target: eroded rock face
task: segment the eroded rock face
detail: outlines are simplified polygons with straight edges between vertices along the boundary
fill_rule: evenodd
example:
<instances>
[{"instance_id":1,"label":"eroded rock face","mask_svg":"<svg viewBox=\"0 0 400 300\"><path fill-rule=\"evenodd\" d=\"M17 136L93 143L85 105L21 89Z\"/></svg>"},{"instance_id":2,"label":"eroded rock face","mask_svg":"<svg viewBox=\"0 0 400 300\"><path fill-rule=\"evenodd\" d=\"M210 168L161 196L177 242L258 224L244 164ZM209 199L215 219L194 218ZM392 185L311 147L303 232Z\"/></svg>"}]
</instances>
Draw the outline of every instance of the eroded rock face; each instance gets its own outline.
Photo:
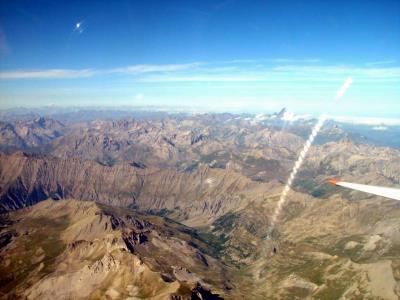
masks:
<instances>
[{"instance_id":1,"label":"eroded rock face","mask_svg":"<svg viewBox=\"0 0 400 300\"><path fill-rule=\"evenodd\" d=\"M15 237L0 249L2 282L0 289L3 295L10 297L18 297L25 296L29 299L52 299L56 298L69 299L87 299L109 294L111 298L119 299L138 296L159 299L166 299L170 297L181 297L185 299L191 296L191 288L196 289L196 293L212 295L210 289L222 290L224 280L222 265L200 249L207 251L207 245L188 234L176 222L171 226L161 218L153 216L149 217L121 209L116 210L110 207L103 206L99 207L95 203L72 200L46 200L30 208L13 213L9 216L16 222L5 228L6 232L15 232ZM188 280L175 275L174 268L169 266L176 266L189 272L197 280ZM210 261L213 265L204 265L204 260ZM202 288L198 281L202 282L208 288ZM156 247L161 243L164 247Z\"/></svg>"},{"instance_id":2,"label":"eroded rock face","mask_svg":"<svg viewBox=\"0 0 400 300\"><path fill-rule=\"evenodd\" d=\"M168 170L148 169L144 170L125 164L112 167L106 167L92 161L84 161L72 158L62 159L44 157L28 156L22 153L17 153L10 156L0 154L0 181L1 207L2 211L15 210L35 203L50 197L57 199L71 197L78 199L90 200L123 207L133 206L143 211L147 210L160 211L176 211L180 214L179 220L185 220L201 216L204 221L212 220L229 211L241 207L246 201L246 197L255 199L256 195L255 191L267 191L270 186L254 182L241 175L229 170L212 169L205 166L191 173Z\"/></svg>"}]
</instances>

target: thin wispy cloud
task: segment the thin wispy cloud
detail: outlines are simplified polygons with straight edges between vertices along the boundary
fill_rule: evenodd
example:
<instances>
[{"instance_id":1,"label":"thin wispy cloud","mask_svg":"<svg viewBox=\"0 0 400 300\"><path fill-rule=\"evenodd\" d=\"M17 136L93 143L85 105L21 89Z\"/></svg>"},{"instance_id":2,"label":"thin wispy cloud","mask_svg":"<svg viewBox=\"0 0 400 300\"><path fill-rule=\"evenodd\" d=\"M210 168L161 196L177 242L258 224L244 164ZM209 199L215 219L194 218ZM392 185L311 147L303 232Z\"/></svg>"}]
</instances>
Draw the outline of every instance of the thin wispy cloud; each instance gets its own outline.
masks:
<instances>
[{"instance_id":1,"label":"thin wispy cloud","mask_svg":"<svg viewBox=\"0 0 400 300\"><path fill-rule=\"evenodd\" d=\"M358 75L359 76L392 78L396 78L400 79L400 67L372 68L367 68L340 66L309 66L287 65L282 66L278 66L273 68L274 71L283 72L289 72L293 74L298 74L298 73L318 76L323 75L341 75L346 74L354 76Z\"/></svg>"},{"instance_id":2,"label":"thin wispy cloud","mask_svg":"<svg viewBox=\"0 0 400 300\"><path fill-rule=\"evenodd\" d=\"M262 81L266 79L259 76L237 76L231 75L233 76L213 75L198 75L200 76L192 75L184 75L180 76L155 76L145 77L139 81L146 82L237 82L258 81Z\"/></svg>"},{"instance_id":3,"label":"thin wispy cloud","mask_svg":"<svg viewBox=\"0 0 400 300\"><path fill-rule=\"evenodd\" d=\"M388 130L388 127L384 126L374 126L372 129L376 131L384 131Z\"/></svg>"},{"instance_id":4,"label":"thin wispy cloud","mask_svg":"<svg viewBox=\"0 0 400 300\"><path fill-rule=\"evenodd\" d=\"M188 64L180 64L158 65L136 65L117 68L95 70L97 69L81 69L77 70L65 69L31 70L20 70L4 71L0 72L0 79L52 79L92 77L94 76L116 74L136 74L168 72L174 72L191 69L199 66L199 63L190 63Z\"/></svg>"},{"instance_id":5,"label":"thin wispy cloud","mask_svg":"<svg viewBox=\"0 0 400 300\"><path fill-rule=\"evenodd\" d=\"M393 59L394 60L386 60L370 62L365 63L366 66L375 66L384 65L395 64L397 61Z\"/></svg>"},{"instance_id":6,"label":"thin wispy cloud","mask_svg":"<svg viewBox=\"0 0 400 300\"><path fill-rule=\"evenodd\" d=\"M395 126L400 125L400 119L396 118L383 118L365 117L343 116L330 116L330 118L334 120L339 122L355 124L362 125L366 125L375 126L373 130L387 130L386 126Z\"/></svg>"},{"instance_id":7,"label":"thin wispy cloud","mask_svg":"<svg viewBox=\"0 0 400 300\"><path fill-rule=\"evenodd\" d=\"M192 69L197 67L202 64L201 63L195 62L196 63L180 64L155 65L139 65L129 66L107 70L101 71L100 72L111 74L140 74L144 73L167 72L173 72Z\"/></svg>"},{"instance_id":8,"label":"thin wispy cloud","mask_svg":"<svg viewBox=\"0 0 400 300\"><path fill-rule=\"evenodd\" d=\"M136 93L135 99L139 101L143 100L145 97L142 93L138 93L137 95Z\"/></svg>"},{"instance_id":9,"label":"thin wispy cloud","mask_svg":"<svg viewBox=\"0 0 400 300\"><path fill-rule=\"evenodd\" d=\"M383 68L373 67L375 68L359 67L335 66L294 65L272 66L259 66L256 64L245 65L241 64L232 69L207 65L190 72L185 72L178 74L150 74L139 79L139 81L152 82L215 82L228 82L226 81L238 82L258 81L269 82L338 82L349 76L357 78L357 83L368 83L370 82L391 84L395 82L400 82L400 67Z\"/></svg>"},{"instance_id":10,"label":"thin wispy cloud","mask_svg":"<svg viewBox=\"0 0 400 300\"><path fill-rule=\"evenodd\" d=\"M321 60L316 58L302 59L298 59L282 58L279 58L275 59L271 59L270 61L277 63L299 63L303 64L312 63L320 63L321 61Z\"/></svg>"},{"instance_id":11,"label":"thin wispy cloud","mask_svg":"<svg viewBox=\"0 0 400 300\"><path fill-rule=\"evenodd\" d=\"M97 72L93 70L89 69L74 70L62 69L48 69L46 70L26 70L6 71L0 72L0 79L61 79L89 77L94 76Z\"/></svg>"},{"instance_id":12,"label":"thin wispy cloud","mask_svg":"<svg viewBox=\"0 0 400 300\"><path fill-rule=\"evenodd\" d=\"M308 64L321 63L322 61L321 59L317 58L294 59L292 58L270 58L268 59L238 59L219 61L213 62L209 64L213 64L219 63L228 64L237 64L258 63L278 63L276 64L283 63L304 64Z\"/></svg>"},{"instance_id":13,"label":"thin wispy cloud","mask_svg":"<svg viewBox=\"0 0 400 300\"><path fill-rule=\"evenodd\" d=\"M130 65L122 67L106 69L57 69L35 70L12 70L0 71L0 80L57 79L84 78L98 76L120 75L133 76L136 81L141 82L240 82L258 81L279 82L335 82L340 81L349 76L357 78L357 82L375 82L386 83L400 82L400 67L381 67L377 66L365 67L356 67L340 65L321 65L318 59L293 60L284 58L279 58L274 60L266 60L269 64L263 63L263 60L234 60L222 62L197 62L181 64L150 64ZM295 63L301 61L305 63Z\"/></svg>"}]
</instances>

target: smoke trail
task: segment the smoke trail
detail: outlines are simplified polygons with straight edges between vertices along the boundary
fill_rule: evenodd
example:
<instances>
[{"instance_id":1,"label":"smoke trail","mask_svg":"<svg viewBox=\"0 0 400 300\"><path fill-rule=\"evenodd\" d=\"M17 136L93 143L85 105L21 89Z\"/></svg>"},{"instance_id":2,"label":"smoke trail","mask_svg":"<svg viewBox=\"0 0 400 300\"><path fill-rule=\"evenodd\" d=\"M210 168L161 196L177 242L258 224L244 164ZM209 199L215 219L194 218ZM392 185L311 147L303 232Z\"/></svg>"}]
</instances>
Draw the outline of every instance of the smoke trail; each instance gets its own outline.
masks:
<instances>
[{"instance_id":1,"label":"smoke trail","mask_svg":"<svg viewBox=\"0 0 400 300\"><path fill-rule=\"evenodd\" d=\"M338 100L343 97L343 96L352 83L352 78L350 77L348 78L347 78L342 86L338 91L336 95L336 98L334 99Z\"/></svg>"},{"instance_id":2,"label":"smoke trail","mask_svg":"<svg viewBox=\"0 0 400 300\"><path fill-rule=\"evenodd\" d=\"M283 190L279 200L276 208L272 216L270 228L268 233L268 237L272 233L274 229L279 216L286 201L286 197L299 170L315 138L319 132L323 125L326 119L326 115L322 114L313 128L311 133L304 146L290 174L286 184ZM345 80L345 81L341 87L338 91L336 95L335 100L342 98L346 91L350 86L352 82L352 78L350 77Z\"/></svg>"}]
</instances>

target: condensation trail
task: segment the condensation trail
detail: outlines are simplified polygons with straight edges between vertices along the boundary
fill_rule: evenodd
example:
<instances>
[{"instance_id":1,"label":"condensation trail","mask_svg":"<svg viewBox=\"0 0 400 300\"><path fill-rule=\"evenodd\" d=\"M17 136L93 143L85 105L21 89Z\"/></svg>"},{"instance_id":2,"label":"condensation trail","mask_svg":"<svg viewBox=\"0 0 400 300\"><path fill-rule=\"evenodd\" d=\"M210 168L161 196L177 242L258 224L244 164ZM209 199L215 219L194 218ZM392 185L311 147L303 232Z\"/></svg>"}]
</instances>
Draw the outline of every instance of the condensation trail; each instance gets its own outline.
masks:
<instances>
[{"instance_id":1,"label":"condensation trail","mask_svg":"<svg viewBox=\"0 0 400 300\"><path fill-rule=\"evenodd\" d=\"M288 193L297 174L315 138L322 127L327 117L324 114L320 116L304 146L290 174L286 184L282 192L276 208L272 216L269 231L267 236L269 237L274 230L275 226L283 207L286 202L286 198ZM346 91L350 86L352 82L352 78L348 77L345 81L341 87L338 91L336 95L335 100L342 98Z\"/></svg>"},{"instance_id":2,"label":"condensation trail","mask_svg":"<svg viewBox=\"0 0 400 300\"><path fill-rule=\"evenodd\" d=\"M352 83L352 78L350 77L346 79L344 83L338 91L336 95L335 100L338 100L343 97L343 96Z\"/></svg>"}]
</instances>

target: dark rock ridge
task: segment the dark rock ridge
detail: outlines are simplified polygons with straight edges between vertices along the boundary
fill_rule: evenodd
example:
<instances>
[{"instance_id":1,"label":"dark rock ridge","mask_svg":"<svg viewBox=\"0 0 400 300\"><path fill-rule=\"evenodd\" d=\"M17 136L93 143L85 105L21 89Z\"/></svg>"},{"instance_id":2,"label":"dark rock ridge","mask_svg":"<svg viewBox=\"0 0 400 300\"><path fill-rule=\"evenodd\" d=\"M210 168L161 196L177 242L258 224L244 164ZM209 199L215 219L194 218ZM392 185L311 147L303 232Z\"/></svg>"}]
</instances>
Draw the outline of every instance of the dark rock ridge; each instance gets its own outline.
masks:
<instances>
[{"instance_id":1,"label":"dark rock ridge","mask_svg":"<svg viewBox=\"0 0 400 300\"><path fill-rule=\"evenodd\" d=\"M168 169L162 170L151 168L141 169L128 164L120 164L112 167L104 166L95 162L73 158L62 159L46 157L30 156L20 152L11 155L0 155L0 210L4 212L19 209L49 198L57 199L66 198L84 199L120 207L133 207L143 210L178 212L177 220L184 220L200 215L205 218L215 218L237 208L254 196L251 192L255 189L267 191L268 185L262 185L230 170L212 169L204 165L193 172L180 172Z\"/></svg>"}]
</instances>

